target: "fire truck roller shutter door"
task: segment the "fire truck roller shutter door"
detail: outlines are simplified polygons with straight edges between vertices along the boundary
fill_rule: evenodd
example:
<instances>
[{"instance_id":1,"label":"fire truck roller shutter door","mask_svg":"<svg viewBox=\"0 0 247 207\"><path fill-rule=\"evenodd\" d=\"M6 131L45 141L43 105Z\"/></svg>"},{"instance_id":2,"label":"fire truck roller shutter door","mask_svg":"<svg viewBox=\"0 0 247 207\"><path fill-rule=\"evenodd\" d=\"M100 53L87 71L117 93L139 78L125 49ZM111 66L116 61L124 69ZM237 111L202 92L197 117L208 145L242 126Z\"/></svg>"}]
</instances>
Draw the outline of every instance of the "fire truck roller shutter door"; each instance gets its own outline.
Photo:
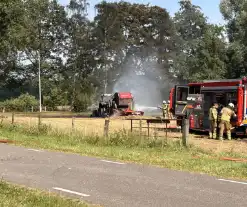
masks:
<instances>
[{"instance_id":1,"label":"fire truck roller shutter door","mask_svg":"<svg viewBox=\"0 0 247 207\"><path fill-rule=\"evenodd\" d=\"M212 100L211 100L212 98L211 97L213 96L211 91L208 91L204 93L204 105L203 109L204 107L203 115L204 113L203 120L203 128L208 129L210 128L210 123L208 117L209 111L212 104Z\"/></svg>"}]
</instances>

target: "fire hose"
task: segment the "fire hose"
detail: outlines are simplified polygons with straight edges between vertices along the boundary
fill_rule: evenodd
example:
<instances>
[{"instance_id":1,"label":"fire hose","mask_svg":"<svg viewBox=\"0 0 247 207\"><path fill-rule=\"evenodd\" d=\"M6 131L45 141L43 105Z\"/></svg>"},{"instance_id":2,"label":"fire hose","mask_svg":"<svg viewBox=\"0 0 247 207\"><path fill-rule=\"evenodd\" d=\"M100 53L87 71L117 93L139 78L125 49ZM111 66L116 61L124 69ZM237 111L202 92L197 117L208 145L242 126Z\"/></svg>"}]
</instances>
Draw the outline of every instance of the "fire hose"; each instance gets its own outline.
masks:
<instances>
[{"instance_id":1,"label":"fire hose","mask_svg":"<svg viewBox=\"0 0 247 207\"><path fill-rule=\"evenodd\" d=\"M0 140L0 143L13 143L13 141L11 140Z\"/></svg>"},{"instance_id":2,"label":"fire hose","mask_svg":"<svg viewBox=\"0 0 247 207\"><path fill-rule=\"evenodd\" d=\"M239 158L225 157L220 157L219 160L228 161L232 161L244 163L247 163L247 159ZM193 156L193 158L198 159L202 158L199 156ZM207 158L214 159L218 159L215 157L209 157Z\"/></svg>"}]
</instances>

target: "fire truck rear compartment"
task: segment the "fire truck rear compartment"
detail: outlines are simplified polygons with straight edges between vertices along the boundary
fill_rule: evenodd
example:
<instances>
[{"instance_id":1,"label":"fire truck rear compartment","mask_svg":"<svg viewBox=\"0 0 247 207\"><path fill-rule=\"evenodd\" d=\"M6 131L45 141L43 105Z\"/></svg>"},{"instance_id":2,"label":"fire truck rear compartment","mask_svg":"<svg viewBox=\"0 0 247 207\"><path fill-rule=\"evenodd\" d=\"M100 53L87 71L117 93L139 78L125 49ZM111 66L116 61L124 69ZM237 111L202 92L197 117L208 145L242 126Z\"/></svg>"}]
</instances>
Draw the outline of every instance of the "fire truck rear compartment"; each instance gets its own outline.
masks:
<instances>
[{"instance_id":1,"label":"fire truck rear compartment","mask_svg":"<svg viewBox=\"0 0 247 207\"><path fill-rule=\"evenodd\" d=\"M219 104L220 108L220 109L225 106L226 106L230 103L233 103L236 107L237 103L237 90L232 90L226 91L202 91L202 93L204 96L203 117L203 128L208 129L209 129L209 122L208 118L209 114L209 110L213 103L216 102ZM235 113L237 113L237 109L235 106Z\"/></svg>"}]
</instances>

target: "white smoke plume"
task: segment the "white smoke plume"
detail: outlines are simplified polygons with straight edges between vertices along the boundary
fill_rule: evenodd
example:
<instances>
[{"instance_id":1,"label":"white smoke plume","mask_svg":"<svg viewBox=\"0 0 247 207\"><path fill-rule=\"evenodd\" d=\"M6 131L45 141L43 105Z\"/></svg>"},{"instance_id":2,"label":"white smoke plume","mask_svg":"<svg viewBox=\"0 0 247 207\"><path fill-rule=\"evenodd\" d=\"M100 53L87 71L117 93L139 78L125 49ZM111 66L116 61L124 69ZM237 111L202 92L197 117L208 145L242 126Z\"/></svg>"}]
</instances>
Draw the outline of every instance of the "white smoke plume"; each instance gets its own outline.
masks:
<instances>
[{"instance_id":1,"label":"white smoke plume","mask_svg":"<svg viewBox=\"0 0 247 207\"><path fill-rule=\"evenodd\" d=\"M123 71L120 78L118 79L113 88L113 92L130 92L133 94L135 102L135 110L140 110L145 112L145 114L150 113L160 113L160 109L157 108L157 106L161 106L163 100L168 100L169 96L170 84L168 80L162 80L163 75L160 70L160 69L157 65L156 61L148 60L141 62L135 57L129 60L123 69ZM137 70L135 66L139 64L140 67Z\"/></svg>"}]
</instances>

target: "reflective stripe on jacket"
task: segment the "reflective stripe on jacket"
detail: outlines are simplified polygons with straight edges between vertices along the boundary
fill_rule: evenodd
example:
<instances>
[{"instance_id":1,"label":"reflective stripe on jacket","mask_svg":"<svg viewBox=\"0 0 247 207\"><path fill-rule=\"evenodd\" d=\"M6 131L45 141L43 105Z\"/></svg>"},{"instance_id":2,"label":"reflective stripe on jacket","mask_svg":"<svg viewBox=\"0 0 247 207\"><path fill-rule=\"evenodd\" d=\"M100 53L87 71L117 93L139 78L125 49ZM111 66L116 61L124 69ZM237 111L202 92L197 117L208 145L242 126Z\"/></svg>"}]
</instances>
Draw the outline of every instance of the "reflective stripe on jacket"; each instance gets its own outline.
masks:
<instances>
[{"instance_id":1,"label":"reflective stripe on jacket","mask_svg":"<svg viewBox=\"0 0 247 207\"><path fill-rule=\"evenodd\" d=\"M165 110L168 108L169 104L163 104L162 109Z\"/></svg>"},{"instance_id":2,"label":"reflective stripe on jacket","mask_svg":"<svg viewBox=\"0 0 247 207\"><path fill-rule=\"evenodd\" d=\"M221 111L221 120L230 122L230 120L232 116L236 116L235 112L229 108L228 107L224 107Z\"/></svg>"}]
</instances>

